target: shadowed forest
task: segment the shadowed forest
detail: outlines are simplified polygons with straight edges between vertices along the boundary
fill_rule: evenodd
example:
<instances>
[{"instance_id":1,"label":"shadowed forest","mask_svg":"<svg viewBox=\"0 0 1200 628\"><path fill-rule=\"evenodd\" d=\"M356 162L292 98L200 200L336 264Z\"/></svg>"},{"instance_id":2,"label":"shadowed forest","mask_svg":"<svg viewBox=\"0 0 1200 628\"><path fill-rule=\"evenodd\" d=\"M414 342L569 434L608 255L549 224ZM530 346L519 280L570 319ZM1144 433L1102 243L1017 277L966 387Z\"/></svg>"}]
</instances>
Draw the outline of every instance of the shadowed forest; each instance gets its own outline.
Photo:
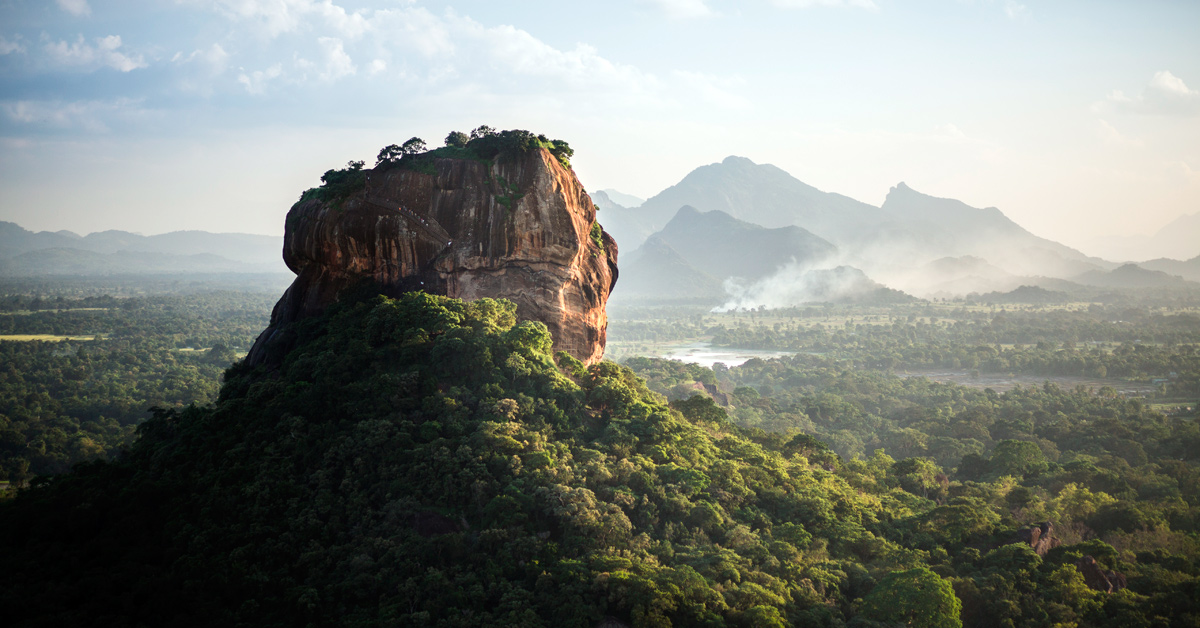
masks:
<instances>
[{"instance_id":1,"label":"shadowed forest","mask_svg":"<svg viewBox=\"0 0 1200 628\"><path fill-rule=\"evenodd\" d=\"M609 620L637 626L1187 626L1200 622L1199 462L1200 320L1192 303L1131 300L1060 305L942 301L881 306L842 305L721 313L683 306L613 308L608 361L587 368L565 354L553 355L544 327L516 321L512 306L490 299L469 303L420 294L347 302L308 322L278 378L237 364L264 324L275 295L251 289L217 290L204 282L141 293L126 286L65 282L9 285L0 305L0 469L9 485L0 525L10 542L4 553L5 601L18 625L107 625L106 612L150 625L201 623L349 625L596 625ZM725 350L774 350L784 357L702 367L653 357L682 342ZM1043 384L990 389L988 377L1043 377ZM95 483L122 486L118 492L90 493ZM299 556L288 539L314 539ZM958 373L964 384L934 380Z\"/></svg>"}]
</instances>

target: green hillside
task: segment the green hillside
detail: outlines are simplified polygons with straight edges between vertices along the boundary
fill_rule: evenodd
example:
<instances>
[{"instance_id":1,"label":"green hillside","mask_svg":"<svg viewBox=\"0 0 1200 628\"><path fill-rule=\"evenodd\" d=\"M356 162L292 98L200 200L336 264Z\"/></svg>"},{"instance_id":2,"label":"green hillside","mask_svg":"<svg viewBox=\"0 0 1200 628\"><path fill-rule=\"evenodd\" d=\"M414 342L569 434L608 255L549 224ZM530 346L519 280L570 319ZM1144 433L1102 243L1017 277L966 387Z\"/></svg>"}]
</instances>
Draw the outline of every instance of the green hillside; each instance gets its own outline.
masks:
<instances>
[{"instance_id":1,"label":"green hillside","mask_svg":"<svg viewBox=\"0 0 1200 628\"><path fill-rule=\"evenodd\" d=\"M1098 540L1057 548L1041 557L1018 538L1016 527L975 491L937 495L946 478L928 474L933 464L876 457L850 465L809 435L790 437L736 428L710 399L698 396L668 404L627 368L604 362L587 368L561 353L556 364L544 326L516 321L512 304L484 299L470 303L411 292L394 301L379 296L344 302L296 326L296 346L276 372L231 367L219 400L210 407L161 412L139 428L140 439L117 461L91 463L41 482L0 507L0 595L9 625L486 626L962 626L961 617L979 618L970 625L1105 626L1196 625L1199 618L1195 556L1165 556L1150 583L1108 595L1090 590L1074 563L1085 553L1107 568L1120 567L1116 551Z\"/></svg>"}]
</instances>

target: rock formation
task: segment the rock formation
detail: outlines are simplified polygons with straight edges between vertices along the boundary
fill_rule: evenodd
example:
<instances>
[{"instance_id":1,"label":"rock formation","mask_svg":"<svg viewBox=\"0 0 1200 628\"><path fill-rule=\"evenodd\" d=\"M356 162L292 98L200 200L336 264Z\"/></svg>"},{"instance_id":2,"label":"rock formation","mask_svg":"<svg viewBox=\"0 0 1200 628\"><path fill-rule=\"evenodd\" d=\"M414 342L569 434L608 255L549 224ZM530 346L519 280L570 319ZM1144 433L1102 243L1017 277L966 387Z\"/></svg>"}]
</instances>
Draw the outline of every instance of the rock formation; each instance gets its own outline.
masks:
<instances>
[{"instance_id":1,"label":"rock formation","mask_svg":"<svg viewBox=\"0 0 1200 628\"><path fill-rule=\"evenodd\" d=\"M365 185L337 200L302 199L287 213L283 259L298 276L274 308L270 325L256 342L247 359L250 366L281 360L289 342L286 330L290 323L321 312L347 289L371 280L389 295L416 290L470 300L488 296L516 302L518 318L543 322L553 336L555 350L562 350L590 365L603 357L607 322L605 304L617 278L617 245L596 223L596 208L573 172L543 147L499 156L492 160L429 158L418 168L387 162L365 174Z\"/></svg>"},{"instance_id":2,"label":"rock formation","mask_svg":"<svg viewBox=\"0 0 1200 628\"><path fill-rule=\"evenodd\" d=\"M1038 556L1044 556L1052 549L1061 545L1061 540L1053 536L1054 527L1051 521L1046 521L1035 527L1025 528L1018 531L1018 538L1023 542L1029 544Z\"/></svg>"},{"instance_id":3,"label":"rock formation","mask_svg":"<svg viewBox=\"0 0 1200 628\"><path fill-rule=\"evenodd\" d=\"M1082 574L1087 585L1094 590L1109 593L1121 590L1127 586L1126 577L1121 573L1110 570L1104 571L1091 555L1086 555L1077 561L1076 566Z\"/></svg>"}]
</instances>

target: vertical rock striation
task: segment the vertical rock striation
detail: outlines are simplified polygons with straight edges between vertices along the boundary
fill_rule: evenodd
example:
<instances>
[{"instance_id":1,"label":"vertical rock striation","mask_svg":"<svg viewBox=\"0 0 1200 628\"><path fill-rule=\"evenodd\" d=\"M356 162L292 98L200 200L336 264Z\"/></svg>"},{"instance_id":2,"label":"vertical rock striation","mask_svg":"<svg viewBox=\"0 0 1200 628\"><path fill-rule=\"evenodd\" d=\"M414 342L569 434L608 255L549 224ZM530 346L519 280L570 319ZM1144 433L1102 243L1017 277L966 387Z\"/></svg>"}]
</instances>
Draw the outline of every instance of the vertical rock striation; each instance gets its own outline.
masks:
<instances>
[{"instance_id":1,"label":"vertical rock striation","mask_svg":"<svg viewBox=\"0 0 1200 628\"><path fill-rule=\"evenodd\" d=\"M416 290L469 300L484 297L507 299L516 303L518 318L543 322L553 336L555 347L590 365L603 357L607 322L605 304L617 278L617 247L614 240L596 226L596 208L571 169L565 167L546 149L538 148L514 155L502 155L493 160L432 158L421 171L397 164L385 164L368 173L365 187L337 201L303 200L291 208L286 219L283 259L298 276L276 305L268 328L259 336L247 359L252 366L281 360L289 345L288 324L318 313L337 300L343 291L369 279L390 295Z\"/></svg>"}]
</instances>

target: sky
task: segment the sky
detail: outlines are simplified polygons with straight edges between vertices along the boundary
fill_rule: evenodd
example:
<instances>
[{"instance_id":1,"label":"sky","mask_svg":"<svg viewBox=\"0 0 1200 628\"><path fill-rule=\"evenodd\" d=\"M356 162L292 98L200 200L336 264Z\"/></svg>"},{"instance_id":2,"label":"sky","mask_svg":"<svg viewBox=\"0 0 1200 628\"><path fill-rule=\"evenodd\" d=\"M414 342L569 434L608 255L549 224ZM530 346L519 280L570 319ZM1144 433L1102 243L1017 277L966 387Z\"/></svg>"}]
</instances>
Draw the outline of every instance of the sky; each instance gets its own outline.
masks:
<instances>
[{"instance_id":1,"label":"sky","mask_svg":"<svg viewBox=\"0 0 1200 628\"><path fill-rule=\"evenodd\" d=\"M184 229L281 235L287 208L327 170L357 159L372 161L380 147L416 136L437 147L451 130L523 128L571 143L575 170L588 190L611 188L646 198L678 181L693 169L735 154L778 166L809 185L878 205L898 181L935 196L998 208L1030 231L1097 254L1102 240L1153 233L1181 214L1200 213L1200 3L1191 1L885 0L645 0L487 2L391 0L0 0L0 218L33 230L123 230L152 234Z\"/></svg>"}]
</instances>

